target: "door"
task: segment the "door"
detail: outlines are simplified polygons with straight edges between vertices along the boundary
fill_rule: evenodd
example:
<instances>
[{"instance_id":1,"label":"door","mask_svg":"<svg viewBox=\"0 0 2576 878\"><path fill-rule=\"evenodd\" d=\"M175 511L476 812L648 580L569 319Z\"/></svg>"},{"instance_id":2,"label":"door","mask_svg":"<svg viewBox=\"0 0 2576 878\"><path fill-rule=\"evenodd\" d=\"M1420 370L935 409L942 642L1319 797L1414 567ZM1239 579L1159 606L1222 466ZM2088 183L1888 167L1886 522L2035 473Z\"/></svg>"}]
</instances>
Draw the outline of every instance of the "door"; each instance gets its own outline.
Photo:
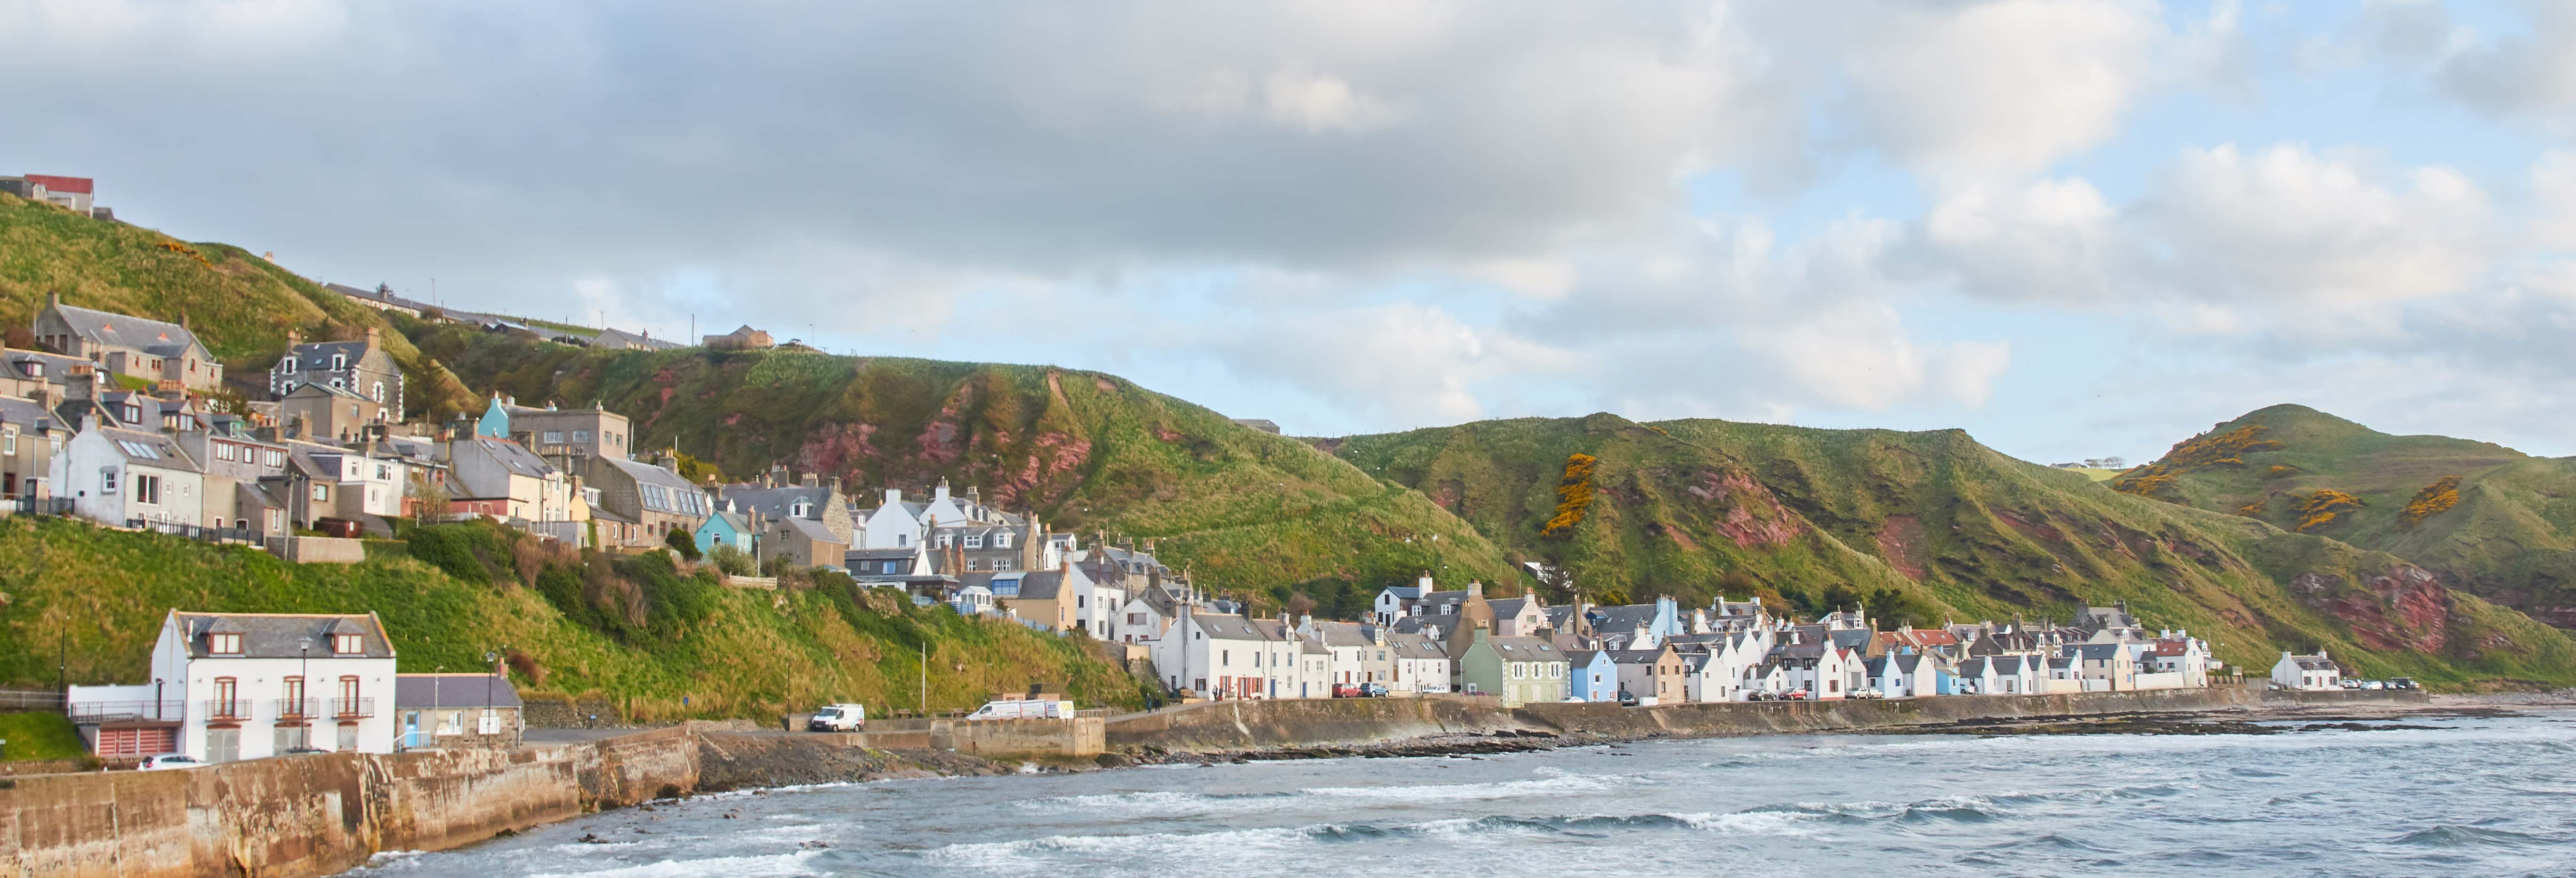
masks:
<instances>
[{"instance_id":1,"label":"door","mask_svg":"<svg viewBox=\"0 0 2576 878\"><path fill-rule=\"evenodd\" d=\"M404 729L403 738L405 748L416 748L424 745L420 730L420 711L405 711L403 725Z\"/></svg>"}]
</instances>

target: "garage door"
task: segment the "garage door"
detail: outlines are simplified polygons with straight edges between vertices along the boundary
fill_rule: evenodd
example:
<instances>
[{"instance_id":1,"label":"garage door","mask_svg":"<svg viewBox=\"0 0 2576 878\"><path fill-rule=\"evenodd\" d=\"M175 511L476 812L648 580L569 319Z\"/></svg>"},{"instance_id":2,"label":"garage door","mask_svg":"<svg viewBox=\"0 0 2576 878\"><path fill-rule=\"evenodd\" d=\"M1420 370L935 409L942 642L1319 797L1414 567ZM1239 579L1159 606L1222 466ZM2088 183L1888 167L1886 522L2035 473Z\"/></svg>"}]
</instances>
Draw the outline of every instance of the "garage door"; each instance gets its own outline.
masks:
<instances>
[{"instance_id":1,"label":"garage door","mask_svg":"<svg viewBox=\"0 0 2576 878\"><path fill-rule=\"evenodd\" d=\"M142 756L176 752L176 728L113 728L100 730L96 754L103 757Z\"/></svg>"}]
</instances>

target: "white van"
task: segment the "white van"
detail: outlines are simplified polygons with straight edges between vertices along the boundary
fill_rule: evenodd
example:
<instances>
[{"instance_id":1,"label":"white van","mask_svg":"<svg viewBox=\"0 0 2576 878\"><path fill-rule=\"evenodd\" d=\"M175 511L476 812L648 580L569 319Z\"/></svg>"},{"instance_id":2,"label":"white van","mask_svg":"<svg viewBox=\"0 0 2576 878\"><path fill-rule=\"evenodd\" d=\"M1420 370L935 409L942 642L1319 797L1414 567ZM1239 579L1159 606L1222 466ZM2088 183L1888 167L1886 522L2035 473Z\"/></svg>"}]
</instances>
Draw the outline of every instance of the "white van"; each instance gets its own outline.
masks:
<instances>
[{"instance_id":1,"label":"white van","mask_svg":"<svg viewBox=\"0 0 2576 878\"><path fill-rule=\"evenodd\" d=\"M865 710L862 704L833 704L820 707L809 719L807 726L809 731L822 732L840 732L863 731L865 723Z\"/></svg>"},{"instance_id":2,"label":"white van","mask_svg":"<svg viewBox=\"0 0 2576 878\"><path fill-rule=\"evenodd\" d=\"M966 717L967 720L1046 719L1068 718L1074 715L1073 707L1059 700L1013 699L991 701Z\"/></svg>"}]
</instances>

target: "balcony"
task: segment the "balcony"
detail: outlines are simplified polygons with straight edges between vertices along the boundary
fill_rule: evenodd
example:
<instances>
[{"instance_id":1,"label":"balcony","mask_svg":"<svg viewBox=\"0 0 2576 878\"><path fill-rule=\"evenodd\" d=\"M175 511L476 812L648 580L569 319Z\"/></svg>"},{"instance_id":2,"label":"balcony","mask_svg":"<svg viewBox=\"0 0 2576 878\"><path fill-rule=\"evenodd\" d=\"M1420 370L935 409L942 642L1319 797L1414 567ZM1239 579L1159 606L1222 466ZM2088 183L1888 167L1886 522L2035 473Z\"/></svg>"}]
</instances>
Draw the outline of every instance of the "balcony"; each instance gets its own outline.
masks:
<instances>
[{"instance_id":1,"label":"balcony","mask_svg":"<svg viewBox=\"0 0 2576 878\"><path fill-rule=\"evenodd\" d=\"M304 698L302 699L280 699L276 701L277 718L281 721L287 721L311 719L319 714L321 698Z\"/></svg>"},{"instance_id":2,"label":"balcony","mask_svg":"<svg viewBox=\"0 0 2576 878\"><path fill-rule=\"evenodd\" d=\"M204 702L202 715L208 722L239 721L249 719L252 703L251 699L233 698L231 699L211 699Z\"/></svg>"},{"instance_id":3,"label":"balcony","mask_svg":"<svg viewBox=\"0 0 2576 878\"><path fill-rule=\"evenodd\" d=\"M373 698L341 698L332 700L332 716L337 719L355 719L374 716L375 707Z\"/></svg>"},{"instance_id":4,"label":"balcony","mask_svg":"<svg viewBox=\"0 0 2576 878\"><path fill-rule=\"evenodd\" d=\"M184 701L176 700L159 701L146 700L142 701L109 701L76 703L69 706L68 714L75 724L106 724L136 722L180 722L184 715Z\"/></svg>"}]
</instances>

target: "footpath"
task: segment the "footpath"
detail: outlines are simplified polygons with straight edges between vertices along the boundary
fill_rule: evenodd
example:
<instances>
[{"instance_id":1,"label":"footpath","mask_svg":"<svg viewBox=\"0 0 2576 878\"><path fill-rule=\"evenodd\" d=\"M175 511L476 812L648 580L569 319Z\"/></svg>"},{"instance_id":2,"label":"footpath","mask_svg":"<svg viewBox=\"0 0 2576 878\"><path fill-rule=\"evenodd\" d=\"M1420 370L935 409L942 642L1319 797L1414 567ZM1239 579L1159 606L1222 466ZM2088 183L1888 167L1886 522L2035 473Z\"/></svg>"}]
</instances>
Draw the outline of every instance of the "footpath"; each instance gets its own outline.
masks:
<instances>
[{"instance_id":1,"label":"footpath","mask_svg":"<svg viewBox=\"0 0 2576 878\"><path fill-rule=\"evenodd\" d=\"M969 723L946 721L881 722L862 734L749 733L718 724L696 723L593 740L537 744L510 750L417 751L398 754L321 754L243 761L184 771L77 773L0 778L0 876L264 876L302 878L345 872L383 851L450 849L595 811L703 792L837 781L1013 772L1027 762L1066 770L1185 758L1225 758L1305 748L1402 747L1407 741L1542 740L1558 745L1651 738L1826 732L1954 723L1964 720L2105 716L2151 712L2258 711L2271 706L2425 704L2422 692L2264 692L2245 685L2198 690L1855 701L1687 704L1634 708L1605 704L1537 704L1505 709L1492 699L1465 696L1202 703L1116 717Z\"/></svg>"}]
</instances>

